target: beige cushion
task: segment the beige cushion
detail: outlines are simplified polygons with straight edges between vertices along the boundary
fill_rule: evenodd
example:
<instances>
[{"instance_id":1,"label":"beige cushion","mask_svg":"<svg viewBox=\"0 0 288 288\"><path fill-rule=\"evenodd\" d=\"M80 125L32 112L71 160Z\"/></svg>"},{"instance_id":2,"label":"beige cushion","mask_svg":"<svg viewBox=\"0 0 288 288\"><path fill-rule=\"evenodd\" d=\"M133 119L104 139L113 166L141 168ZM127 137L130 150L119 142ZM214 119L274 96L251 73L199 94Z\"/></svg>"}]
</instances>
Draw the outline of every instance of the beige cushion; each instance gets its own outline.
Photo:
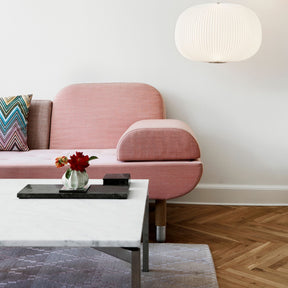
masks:
<instances>
[{"instance_id":1,"label":"beige cushion","mask_svg":"<svg viewBox=\"0 0 288 288\"><path fill-rule=\"evenodd\" d=\"M51 119L52 105L52 101L48 100L32 100L29 112L28 121L28 125L27 130L28 138L27 140L29 149L49 149L50 127Z\"/></svg>"}]
</instances>

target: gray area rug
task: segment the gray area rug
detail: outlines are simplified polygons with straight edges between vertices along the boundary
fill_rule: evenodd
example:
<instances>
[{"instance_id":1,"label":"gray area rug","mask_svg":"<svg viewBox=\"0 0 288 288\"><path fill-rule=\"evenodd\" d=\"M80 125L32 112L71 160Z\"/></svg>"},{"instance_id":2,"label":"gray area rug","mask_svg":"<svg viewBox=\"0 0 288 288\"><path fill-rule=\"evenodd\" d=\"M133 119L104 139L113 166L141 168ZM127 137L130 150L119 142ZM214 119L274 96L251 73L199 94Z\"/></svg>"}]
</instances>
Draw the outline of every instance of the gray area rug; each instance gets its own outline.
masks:
<instances>
[{"instance_id":1,"label":"gray area rug","mask_svg":"<svg viewBox=\"0 0 288 288\"><path fill-rule=\"evenodd\" d=\"M0 252L0 287L11 288L88 288L130 287L130 264L91 248L13 248L1 247ZM157 288L183 287L212 288L218 288L214 265L208 245L190 244L160 244L150 244L150 272L142 272L142 287Z\"/></svg>"}]
</instances>

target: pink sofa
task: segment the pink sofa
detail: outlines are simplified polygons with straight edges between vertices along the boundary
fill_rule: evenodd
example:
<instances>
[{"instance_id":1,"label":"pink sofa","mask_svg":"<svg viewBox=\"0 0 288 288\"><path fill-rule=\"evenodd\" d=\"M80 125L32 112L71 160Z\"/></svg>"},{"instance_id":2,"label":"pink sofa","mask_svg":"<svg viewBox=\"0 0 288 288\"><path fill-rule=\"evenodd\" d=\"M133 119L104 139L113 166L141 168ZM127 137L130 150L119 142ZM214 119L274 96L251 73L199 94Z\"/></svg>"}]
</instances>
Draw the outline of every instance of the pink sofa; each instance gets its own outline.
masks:
<instances>
[{"instance_id":1,"label":"pink sofa","mask_svg":"<svg viewBox=\"0 0 288 288\"><path fill-rule=\"evenodd\" d=\"M69 156L76 151L80 151L90 156L95 155L100 159L91 161L87 171L89 178L102 178L107 173L130 173L133 179L149 179L149 197L156 200L155 210L156 237L158 241L165 241L166 213L166 200L184 195L192 190L200 180L202 173L199 146L188 125L179 120L165 119L165 110L163 100L159 92L154 88L146 84L134 83L116 83L92 84L75 84L62 89L53 101L45 100L32 100L29 114L28 131L28 145L30 150L26 152L0 152L0 178L59 178L65 173L65 168L55 168L54 161L56 157L64 155Z\"/></svg>"}]
</instances>

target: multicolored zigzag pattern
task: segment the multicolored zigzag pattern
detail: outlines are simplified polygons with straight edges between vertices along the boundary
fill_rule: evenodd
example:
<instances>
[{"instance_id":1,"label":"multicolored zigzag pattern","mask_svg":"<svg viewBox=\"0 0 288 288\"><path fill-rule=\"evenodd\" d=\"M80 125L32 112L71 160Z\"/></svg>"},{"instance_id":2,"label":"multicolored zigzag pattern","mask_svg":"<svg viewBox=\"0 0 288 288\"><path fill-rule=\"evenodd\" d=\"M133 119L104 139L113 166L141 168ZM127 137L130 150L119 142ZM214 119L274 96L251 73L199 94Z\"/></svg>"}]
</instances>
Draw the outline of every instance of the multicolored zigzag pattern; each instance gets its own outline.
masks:
<instances>
[{"instance_id":1,"label":"multicolored zigzag pattern","mask_svg":"<svg viewBox=\"0 0 288 288\"><path fill-rule=\"evenodd\" d=\"M32 94L27 95L21 95L9 97L1 97L0 100L0 151L10 151L14 150L19 151L25 151L29 150L27 143L27 128L29 109L31 102L32 98Z\"/></svg>"}]
</instances>

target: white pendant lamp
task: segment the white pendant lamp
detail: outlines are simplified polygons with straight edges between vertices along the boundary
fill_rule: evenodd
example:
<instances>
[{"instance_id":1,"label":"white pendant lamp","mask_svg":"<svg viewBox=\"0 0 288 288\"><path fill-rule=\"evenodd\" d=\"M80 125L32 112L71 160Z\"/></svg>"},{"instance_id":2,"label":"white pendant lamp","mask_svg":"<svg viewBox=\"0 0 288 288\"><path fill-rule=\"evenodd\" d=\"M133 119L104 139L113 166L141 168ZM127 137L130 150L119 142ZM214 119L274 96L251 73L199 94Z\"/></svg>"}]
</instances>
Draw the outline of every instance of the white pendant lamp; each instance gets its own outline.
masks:
<instances>
[{"instance_id":1,"label":"white pendant lamp","mask_svg":"<svg viewBox=\"0 0 288 288\"><path fill-rule=\"evenodd\" d=\"M251 10L239 4L223 3L210 3L191 7L184 11L179 17L176 24L175 33L175 37L176 47L183 56L194 61L199 61L217 63L229 62L246 60L255 54L259 50L262 39L262 35L261 24L256 14Z\"/></svg>"}]
</instances>

